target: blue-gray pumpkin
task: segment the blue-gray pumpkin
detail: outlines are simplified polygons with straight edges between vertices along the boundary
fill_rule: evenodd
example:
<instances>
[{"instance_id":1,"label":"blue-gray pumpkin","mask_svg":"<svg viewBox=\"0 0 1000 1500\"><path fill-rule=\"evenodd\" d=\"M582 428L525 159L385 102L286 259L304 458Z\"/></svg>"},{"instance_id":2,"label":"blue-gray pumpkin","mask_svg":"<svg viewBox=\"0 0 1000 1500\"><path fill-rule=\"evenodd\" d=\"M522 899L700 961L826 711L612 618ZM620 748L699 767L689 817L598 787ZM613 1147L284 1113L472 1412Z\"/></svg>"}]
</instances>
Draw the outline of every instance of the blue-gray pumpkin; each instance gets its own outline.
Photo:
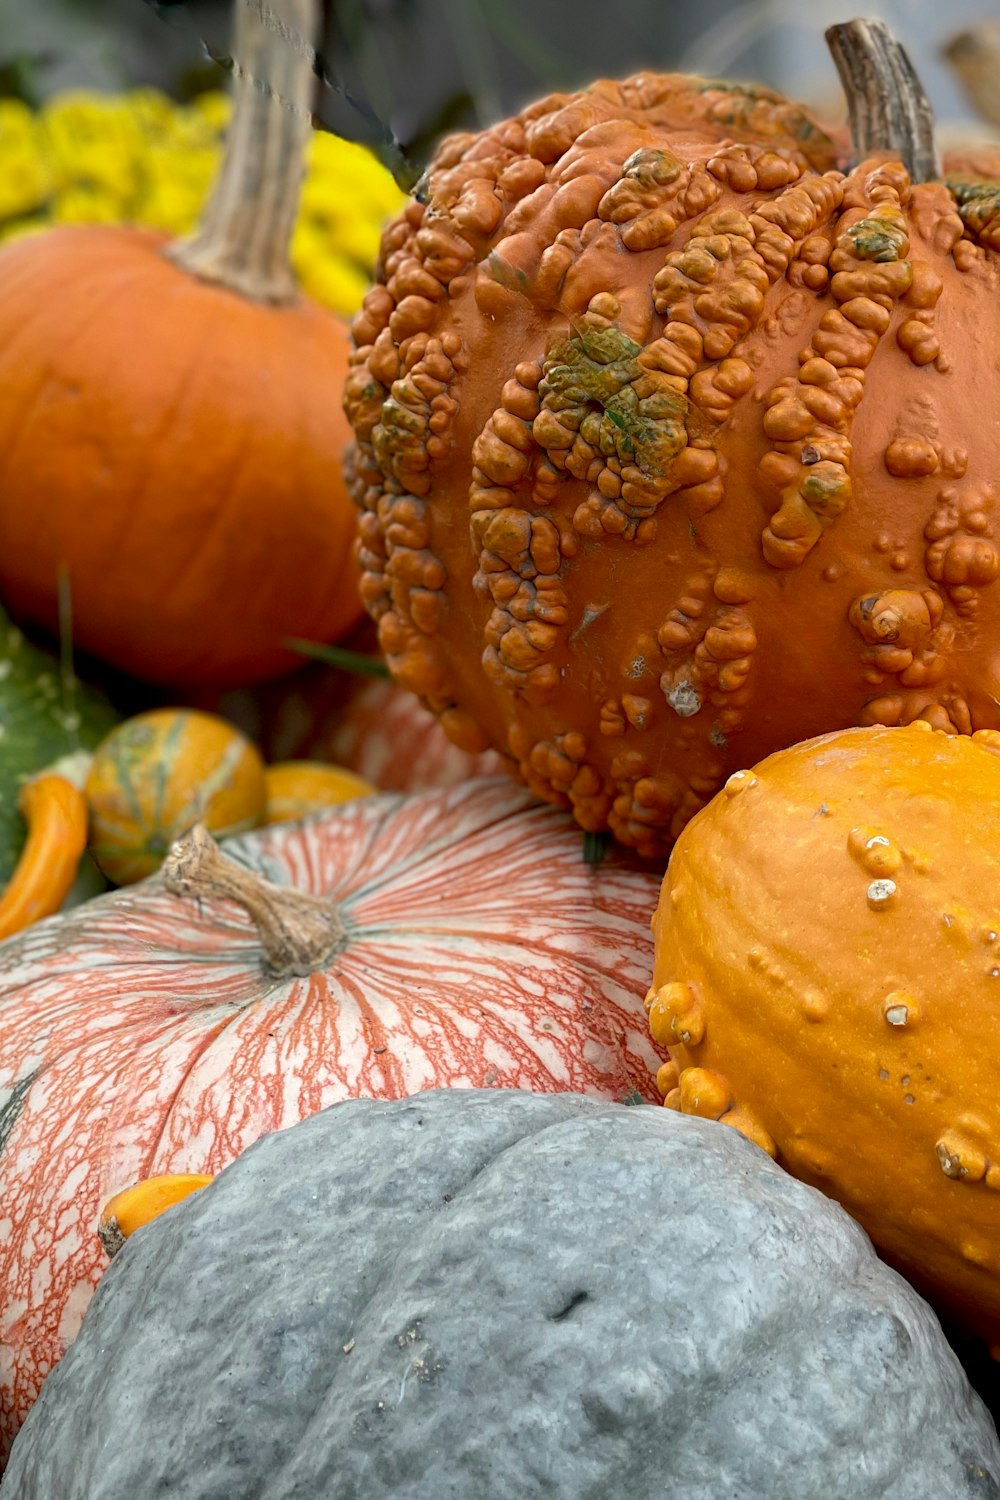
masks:
<instances>
[{"instance_id":1,"label":"blue-gray pumpkin","mask_svg":"<svg viewBox=\"0 0 1000 1500\"><path fill-rule=\"evenodd\" d=\"M925 1303L875 1256L866 1237L839 1207L787 1175L733 1130L695 1117L562 1095L450 1089L392 1101L347 1101L260 1141L203 1190L132 1235L105 1275L75 1343L47 1381L14 1446L3 1500L429 1500L958 1500L1000 1495L998 1436Z\"/></svg>"}]
</instances>

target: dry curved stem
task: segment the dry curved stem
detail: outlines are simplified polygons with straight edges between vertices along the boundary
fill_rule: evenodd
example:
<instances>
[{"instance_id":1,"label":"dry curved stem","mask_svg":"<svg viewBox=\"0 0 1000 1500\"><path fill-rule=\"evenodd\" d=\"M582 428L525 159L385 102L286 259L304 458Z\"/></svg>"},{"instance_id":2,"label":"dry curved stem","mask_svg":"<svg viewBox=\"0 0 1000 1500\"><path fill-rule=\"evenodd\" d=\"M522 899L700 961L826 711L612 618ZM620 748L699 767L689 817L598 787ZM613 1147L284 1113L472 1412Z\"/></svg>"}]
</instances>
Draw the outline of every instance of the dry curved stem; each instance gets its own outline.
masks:
<instances>
[{"instance_id":1,"label":"dry curved stem","mask_svg":"<svg viewBox=\"0 0 1000 1500\"><path fill-rule=\"evenodd\" d=\"M292 301L299 294L289 259L289 245L297 212L305 161L305 148L311 133L311 107L315 83L313 42L319 35L321 0L236 0L232 42L234 103L222 166L196 233L171 245L166 254L181 267L201 278L222 284L253 299L278 303Z\"/></svg>"},{"instance_id":2,"label":"dry curved stem","mask_svg":"<svg viewBox=\"0 0 1000 1500\"><path fill-rule=\"evenodd\" d=\"M927 182L941 175L934 135L934 118L930 103L906 52L883 21L856 19L829 27L824 34L847 98L851 135L856 155L860 159L879 151L890 151L903 161L913 182Z\"/></svg>"},{"instance_id":3,"label":"dry curved stem","mask_svg":"<svg viewBox=\"0 0 1000 1500\"><path fill-rule=\"evenodd\" d=\"M224 855L205 827L199 823L171 847L161 868L166 889L178 896L232 900L243 906L256 926L267 972L274 978L304 977L326 966L345 939L344 925L334 904L318 896L270 882Z\"/></svg>"},{"instance_id":4,"label":"dry curved stem","mask_svg":"<svg viewBox=\"0 0 1000 1500\"><path fill-rule=\"evenodd\" d=\"M944 46L943 54L960 80L969 101L983 119L996 126L1000 126L1000 21L987 21L954 35Z\"/></svg>"}]
</instances>

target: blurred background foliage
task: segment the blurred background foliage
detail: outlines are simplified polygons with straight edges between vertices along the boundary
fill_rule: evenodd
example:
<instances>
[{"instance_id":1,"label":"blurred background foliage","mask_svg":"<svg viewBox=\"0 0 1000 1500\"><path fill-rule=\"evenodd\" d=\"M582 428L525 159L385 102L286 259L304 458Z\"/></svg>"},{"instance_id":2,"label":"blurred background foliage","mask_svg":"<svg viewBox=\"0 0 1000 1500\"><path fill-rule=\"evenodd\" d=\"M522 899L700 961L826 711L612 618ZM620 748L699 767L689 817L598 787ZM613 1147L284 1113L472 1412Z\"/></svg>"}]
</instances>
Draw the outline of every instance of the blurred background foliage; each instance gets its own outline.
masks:
<instances>
[{"instance_id":1,"label":"blurred background foliage","mask_svg":"<svg viewBox=\"0 0 1000 1500\"><path fill-rule=\"evenodd\" d=\"M325 28L315 102L316 130L290 254L303 290L339 314L350 315L359 304L372 273L382 226L402 205L439 137L452 129L478 129L546 93L641 69L687 71L763 82L804 100L833 121L843 113L839 86L823 40L825 26L854 12L842 0L603 0L325 0ZM59 222L134 222L177 236L194 227L217 167L229 116L228 79L232 0L0 0L0 240ZM987 19L996 0L887 0L864 8L885 18L904 41L932 98L944 138L983 133L942 48L957 31Z\"/></svg>"},{"instance_id":2,"label":"blurred background foliage","mask_svg":"<svg viewBox=\"0 0 1000 1500\"><path fill-rule=\"evenodd\" d=\"M839 111L839 89L821 37L826 26L855 12L840 0L612 0L330 0L324 57L333 80L316 101L323 123L340 134L377 145L384 134L395 138L418 165L443 129L480 127L545 92L639 69L683 70L751 79L778 87L832 113ZM229 39L229 0L3 0L0 33L0 94L18 95L34 105L65 89L121 90L141 85L156 86L178 100L220 85ZM866 0L862 13L883 16L906 43L942 121L959 123L973 114L940 52L949 34L998 13L997 0Z\"/></svg>"}]
</instances>

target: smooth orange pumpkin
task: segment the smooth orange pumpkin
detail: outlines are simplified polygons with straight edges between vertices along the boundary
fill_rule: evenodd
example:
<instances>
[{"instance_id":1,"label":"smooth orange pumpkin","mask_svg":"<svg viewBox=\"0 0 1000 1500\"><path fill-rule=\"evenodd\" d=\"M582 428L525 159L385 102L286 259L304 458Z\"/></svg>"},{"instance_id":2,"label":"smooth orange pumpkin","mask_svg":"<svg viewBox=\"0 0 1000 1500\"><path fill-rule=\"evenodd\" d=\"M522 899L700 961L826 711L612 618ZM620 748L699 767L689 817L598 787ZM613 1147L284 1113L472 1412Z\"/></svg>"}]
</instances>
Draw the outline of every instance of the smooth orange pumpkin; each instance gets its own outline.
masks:
<instances>
[{"instance_id":1,"label":"smooth orange pumpkin","mask_svg":"<svg viewBox=\"0 0 1000 1500\"><path fill-rule=\"evenodd\" d=\"M133 883L155 872L173 842L199 822L219 837L245 832L264 821L267 801L266 771L257 748L233 726L215 715L184 709L155 709L128 719L111 732L95 750L84 787L90 814L90 845L93 856L108 879L118 886Z\"/></svg>"},{"instance_id":2,"label":"smooth orange pumpkin","mask_svg":"<svg viewBox=\"0 0 1000 1500\"><path fill-rule=\"evenodd\" d=\"M347 394L361 524L362 590L394 677L421 697L465 750L501 749L539 796L571 808L580 823L658 857L732 772L778 747L839 726L921 719L960 731L1000 726L1000 532L997 515L1000 427L984 416L1000 401L995 350L1000 339L1000 198L995 182L938 179L928 116L918 95L899 90L902 63L875 23L834 28L852 100L869 110L857 129L859 164L836 171L837 145L802 111L768 93L654 73L545 99L483 134L446 140L426 173L425 192L383 238L383 278L353 325L357 349Z\"/></svg>"},{"instance_id":3,"label":"smooth orange pumpkin","mask_svg":"<svg viewBox=\"0 0 1000 1500\"><path fill-rule=\"evenodd\" d=\"M61 578L69 577L76 646L137 677L164 684L261 680L298 665L285 638L335 639L358 617L357 571L351 555L356 518L340 470L349 431L338 405L350 348L346 324L299 294L286 254L296 209L314 77L309 59L265 27L255 8L238 3L234 50L244 62L225 161L199 235L173 243L152 232L115 226L64 226L14 242L0 252L0 595L15 616L57 632ZM271 10L306 37L316 33L318 0L272 0ZM255 74L268 78L283 104L257 86Z\"/></svg>"},{"instance_id":4,"label":"smooth orange pumpkin","mask_svg":"<svg viewBox=\"0 0 1000 1500\"><path fill-rule=\"evenodd\" d=\"M798 1176L837 1198L861 1222L883 1254L978 1333L1000 1348L1000 1095L997 1088L1000 998L1000 732L950 735L919 722L907 727L843 730L785 750L729 778L722 792L686 826L673 851L654 920L655 972L647 1003L652 1035L672 1053L659 1078L668 1106L735 1124Z\"/></svg>"}]
</instances>

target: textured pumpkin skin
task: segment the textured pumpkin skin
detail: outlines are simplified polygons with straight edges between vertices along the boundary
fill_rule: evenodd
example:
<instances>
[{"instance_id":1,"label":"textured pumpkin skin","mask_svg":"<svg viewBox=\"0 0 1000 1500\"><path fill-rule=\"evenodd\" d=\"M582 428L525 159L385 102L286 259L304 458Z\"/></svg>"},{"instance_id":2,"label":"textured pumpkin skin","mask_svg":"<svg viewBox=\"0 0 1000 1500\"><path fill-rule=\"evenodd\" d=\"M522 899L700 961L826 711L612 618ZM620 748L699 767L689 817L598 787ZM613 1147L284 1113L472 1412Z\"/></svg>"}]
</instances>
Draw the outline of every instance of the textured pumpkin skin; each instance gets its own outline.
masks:
<instances>
[{"instance_id":1,"label":"textured pumpkin skin","mask_svg":"<svg viewBox=\"0 0 1000 1500\"><path fill-rule=\"evenodd\" d=\"M1000 1345L1000 1122L994 1037L1000 1012L1000 929L996 901L1000 872L1000 734L952 736L916 725L842 731L778 753L730 780L722 793L688 825L674 848L654 920L656 965L648 1002L652 1034L668 1044L681 1076L660 1075L670 1106L730 1120L764 1142L769 1135L785 1168L840 1200L868 1231L880 1251L994 1345Z\"/></svg>"},{"instance_id":2,"label":"textured pumpkin skin","mask_svg":"<svg viewBox=\"0 0 1000 1500\"><path fill-rule=\"evenodd\" d=\"M641 1006L653 959L649 924L660 876L609 857L595 870L583 862L580 832L568 818L503 779L483 779L446 792L360 798L300 825L278 825L227 842L227 851L271 880L336 899L347 931L330 967L307 978L276 981L263 970L259 940L243 910L229 901L179 899L165 892L161 875L31 929L0 947L0 1167L9 1231L0 1241L0 1460L43 1379L72 1338L105 1261L93 1233L100 1207L116 1192L154 1174L217 1172L256 1138L346 1097L397 1097L431 1086L527 1087L546 1092L569 1089L606 1098L657 1097L652 1080L658 1059Z\"/></svg>"},{"instance_id":3,"label":"textured pumpkin skin","mask_svg":"<svg viewBox=\"0 0 1000 1500\"><path fill-rule=\"evenodd\" d=\"M185 273L163 255L164 236L117 226L65 226L12 243L0 251L0 591L14 616L57 631L60 570L70 577L75 645L137 678L160 683L237 682L264 679L299 664L283 643L290 636L329 641L343 633L361 613L352 548L356 517L343 485L340 463L349 432L335 400L346 373L349 343L345 324L307 299L282 308L259 303Z\"/></svg>"},{"instance_id":4,"label":"textured pumpkin skin","mask_svg":"<svg viewBox=\"0 0 1000 1500\"><path fill-rule=\"evenodd\" d=\"M172 843L199 821L220 838L247 831L264 821L267 799L266 771L258 749L239 731L220 717L190 709L155 709L133 716L118 726L96 747L85 786L90 810L90 847L100 867L114 884L125 885L147 877L158 868Z\"/></svg>"},{"instance_id":5,"label":"textured pumpkin skin","mask_svg":"<svg viewBox=\"0 0 1000 1500\"><path fill-rule=\"evenodd\" d=\"M108 1270L77 1343L51 1378L15 1445L5 1483L12 1500L107 1500L120 1496L213 1500L264 1492L270 1500L413 1500L422 1495L508 1500L650 1500L667 1492L673 1500L793 1500L822 1495L835 1500L958 1500L994 1492L1000 1470L1000 1444L928 1307L875 1256L847 1215L782 1172L734 1133L651 1109L626 1109L568 1095L434 1091L400 1102L350 1101L257 1144L213 1183L131 1237Z\"/></svg>"},{"instance_id":6,"label":"textured pumpkin skin","mask_svg":"<svg viewBox=\"0 0 1000 1500\"><path fill-rule=\"evenodd\" d=\"M445 141L427 175L424 194L384 236L382 278L353 324L357 348L345 402L355 430L354 487L361 506L362 591L394 676L431 706L458 745L506 752L534 791L647 854L662 856L685 823L736 769L783 745L844 725L926 720L962 731L1000 725L1000 568L995 509L1000 437L983 415L995 402L1000 227L994 186L912 185L899 162L877 157L842 175L830 139L769 99L716 93L700 117L691 104L698 81L646 76L544 101L483 135Z\"/></svg>"}]
</instances>

